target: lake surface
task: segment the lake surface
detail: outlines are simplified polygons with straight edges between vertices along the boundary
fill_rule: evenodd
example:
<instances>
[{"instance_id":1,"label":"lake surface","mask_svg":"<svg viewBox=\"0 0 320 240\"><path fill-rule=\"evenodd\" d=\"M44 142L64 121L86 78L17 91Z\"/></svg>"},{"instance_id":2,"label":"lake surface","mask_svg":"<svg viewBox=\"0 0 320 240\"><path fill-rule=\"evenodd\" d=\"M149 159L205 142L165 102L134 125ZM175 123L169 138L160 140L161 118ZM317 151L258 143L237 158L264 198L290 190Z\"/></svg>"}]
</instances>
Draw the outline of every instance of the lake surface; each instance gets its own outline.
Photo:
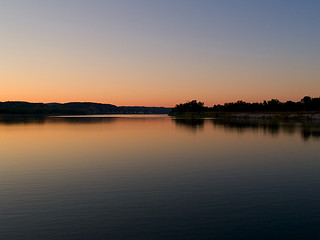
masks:
<instances>
[{"instance_id":1,"label":"lake surface","mask_svg":"<svg viewBox=\"0 0 320 240\"><path fill-rule=\"evenodd\" d=\"M163 115L113 115L115 116L28 118L0 118L0 240L35 239L229 239L320 239L320 124L307 122L233 121L212 119L198 120L172 119Z\"/></svg>"}]
</instances>

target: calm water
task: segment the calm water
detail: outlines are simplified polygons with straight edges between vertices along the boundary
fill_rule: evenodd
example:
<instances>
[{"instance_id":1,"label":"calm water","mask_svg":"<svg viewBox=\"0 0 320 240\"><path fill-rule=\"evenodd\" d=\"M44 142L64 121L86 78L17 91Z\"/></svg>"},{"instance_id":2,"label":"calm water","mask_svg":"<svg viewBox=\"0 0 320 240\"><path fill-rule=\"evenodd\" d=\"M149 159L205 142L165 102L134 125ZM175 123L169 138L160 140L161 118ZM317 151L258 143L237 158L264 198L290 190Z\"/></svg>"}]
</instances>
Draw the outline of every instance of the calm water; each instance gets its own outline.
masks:
<instances>
[{"instance_id":1,"label":"calm water","mask_svg":"<svg viewBox=\"0 0 320 240\"><path fill-rule=\"evenodd\" d=\"M0 240L35 239L198 239L320 239L320 124L256 121L252 122L212 120L173 120L165 116L135 116L64 117L44 119L30 119L12 118L0 119Z\"/></svg>"}]
</instances>

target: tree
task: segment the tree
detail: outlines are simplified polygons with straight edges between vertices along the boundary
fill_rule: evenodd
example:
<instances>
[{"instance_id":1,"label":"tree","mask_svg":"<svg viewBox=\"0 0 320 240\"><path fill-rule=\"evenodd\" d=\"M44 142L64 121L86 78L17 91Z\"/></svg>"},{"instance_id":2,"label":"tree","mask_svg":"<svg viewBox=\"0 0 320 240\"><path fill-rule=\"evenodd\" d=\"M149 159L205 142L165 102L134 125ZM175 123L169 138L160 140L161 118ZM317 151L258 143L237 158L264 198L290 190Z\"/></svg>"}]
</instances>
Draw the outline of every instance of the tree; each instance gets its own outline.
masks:
<instances>
[{"instance_id":1,"label":"tree","mask_svg":"<svg viewBox=\"0 0 320 240\"><path fill-rule=\"evenodd\" d=\"M204 111L208 108L204 107L204 102L197 102L197 100L192 100L192 101L181 104L177 104L171 111L169 114L170 115L174 115L178 113L183 113L190 112L201 113L206 112Z\"/></svg>"}]
</instances>

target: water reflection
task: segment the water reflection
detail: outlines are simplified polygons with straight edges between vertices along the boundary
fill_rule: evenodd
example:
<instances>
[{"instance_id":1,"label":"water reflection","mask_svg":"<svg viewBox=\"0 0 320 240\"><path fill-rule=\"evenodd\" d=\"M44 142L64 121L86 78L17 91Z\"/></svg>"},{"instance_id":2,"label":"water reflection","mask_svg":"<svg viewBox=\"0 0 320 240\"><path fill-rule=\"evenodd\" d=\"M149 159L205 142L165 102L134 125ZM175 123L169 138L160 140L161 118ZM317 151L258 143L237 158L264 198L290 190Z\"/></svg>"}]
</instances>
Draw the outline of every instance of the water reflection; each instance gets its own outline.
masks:
<instances>
[{"instance_id":1,"label":"water reflection","mask_svg":"<svg viewBox=\"0 0 320 240\"><path fill-rule=\"evenodd\" d=\"M45 116L26 116L16 115L18 116L10 115L5 115L0 117L0 125L5 125L24 124L42 124L46 122L47 121L47 117Z\"/></svg>"},{"instance_id":2,"label":"water reflection","mask_svg":"<svg viewBox=\"0 0 320 240\"><path fill-rule=\"evenodd\" d=\"M99 123L112 122L116 120L118 118L112 117L105 117L79 116L75 116L71 117L65 116L58 117L44 116L1 116L0 119L0 125L9 125L30 124L35 124L56 123L78 124L88 124Z\"/></svg>"},{"instance_id":3,"label":"water reflection","mask_svg":"<svg viewBox=\"0 0 320 240\"><path fill-rule=\"evenodd\" d=\"M295 134L300 133L303 140L308 140L311 138L320 138L320 122L312 122L308 121L304 122L300 122L272 120L259 120L225 119L172 119L178 127L182 126L188 129L195 131L198 129L202 129L206 126L204 125L210 123L215 127L222 128L227 131L231 132L235 132L239 134L244 134L250 131L253 132L261 132L266 135L268 134L276 136L282 133L291 135Z\"/></svg>"},{"instance_id":4,"label":"water reflection","mask_svg":"<svg viewBox=\"0 0 320 240\"><path fill-rule=\"evenodd\" d=\"M245 134L249 132L261 132L265 135L277 136L282 133L289 135L299 134L303 140L315 139L320 138L320 122L302 121L303 122L271 120L258 120L236 119L172 119L176 126L185 130L189 130L193 132L204 129L208 125L213 125L214 128L222 128L230 133L234 132L238 134ZM139 121L148 121L148 116L139 115L133 116L129 115L121 116L102 115L92 116L61 116L57 117L39 116L24 116L19 115L15 116L10 115L0 116L0 126L5 125L34 124L39 125L49 123L78 124L86 124L113 123L121 119L123 120L127 119ZM164 115L153 119L153 121L168 117L164 116Z\"/></svg>"},{"instance_id":5,"label":"water reflection","mask_svg":"<svg viewBox=\"0 0 320 240\"><path fill-rule=\"evenodd\" d=\"M47 119L47 121L52 122L61 122L69 124L88 124L105 123L111 123L117 120L115 119L117 118L105 117L107 118L97 117L53 117L55 118L51 118Z\"/></svg>"},{"instance_id":6,"label":"water reflection","mask_svg":"<svg viewBox=\"0 0 320 240\"><path fill-rule=\"evenodd\" d=\"M38 118L0 118L0 239L134 239L315 239L319 236L320 166L319 142L312 140L319 136L319 124L308 122L290 122L223 120L219 119L175 120L163 115L154 117L137 115L133 116L85 116ZM300 137L308 142L301 142Z\"/></svg>"},{"instance_id":7,"label":"water reflection","mask_svg":"<svg viewBox=\"0 0 320 240\"><path fill-rule=\"evenodd\" d=\"M320 126L308 123L304 123L302 126L301 133L302 138L305 140L307 140L311 138L320 138Z\"/></svg>"},{"instance_id":8,"label":"water reflection","mask_svg":"<svg viewBox=\"0 0 320 240\"><path fill-rule=\"evenodd\" d=\"M147 121L148 119L157 120L164 118L168 118L168 115L150 115L126 114L118 115L82 115L60 116L56 116L34 115L0 115L0 125L7 125L30 124L36 124L55 123L78 124L84 124L105 123L109 123L114 122L121 119L123 120L128 119L132 120Z\"/></svg>"},{"instance_id":9,"label":"water reflection","mask_svg":"<svg viewBox=\"0 0 320 240\"><path fill-rule=\"evenodd\" d=\"M203 129L204 125L204 119L174 119L175 122L177 126L182 127L183 127L190 130L195 131L198 129Z\"/></svg>"}]
</instances>

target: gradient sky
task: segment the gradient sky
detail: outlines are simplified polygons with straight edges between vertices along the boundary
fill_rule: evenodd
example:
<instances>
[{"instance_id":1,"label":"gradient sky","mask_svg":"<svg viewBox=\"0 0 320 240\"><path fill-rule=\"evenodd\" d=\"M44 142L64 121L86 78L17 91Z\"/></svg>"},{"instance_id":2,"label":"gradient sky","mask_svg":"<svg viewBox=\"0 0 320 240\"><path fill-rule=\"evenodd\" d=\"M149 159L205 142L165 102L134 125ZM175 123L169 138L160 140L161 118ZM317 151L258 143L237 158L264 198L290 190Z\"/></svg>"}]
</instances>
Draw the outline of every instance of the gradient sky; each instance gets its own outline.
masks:
<instances>
[{"instance_id":1,"label":"gradient sky","mask_svg":"<svg viewBox=\"0 0 320 240\"><path fill-rule=\"evenodd\" d=\"M178 103L194 99L202 101L209 106L215 104L239 100L250 101L261 101L276 98L282 101L291 100L299 101L305 95L320 97L320 0L314 0L164 0L50 0L0 0L0 101L19 100L34 102L54 102L87 101L125 105L166 106L170 107Z\"/></svg>"}]
</instances>

